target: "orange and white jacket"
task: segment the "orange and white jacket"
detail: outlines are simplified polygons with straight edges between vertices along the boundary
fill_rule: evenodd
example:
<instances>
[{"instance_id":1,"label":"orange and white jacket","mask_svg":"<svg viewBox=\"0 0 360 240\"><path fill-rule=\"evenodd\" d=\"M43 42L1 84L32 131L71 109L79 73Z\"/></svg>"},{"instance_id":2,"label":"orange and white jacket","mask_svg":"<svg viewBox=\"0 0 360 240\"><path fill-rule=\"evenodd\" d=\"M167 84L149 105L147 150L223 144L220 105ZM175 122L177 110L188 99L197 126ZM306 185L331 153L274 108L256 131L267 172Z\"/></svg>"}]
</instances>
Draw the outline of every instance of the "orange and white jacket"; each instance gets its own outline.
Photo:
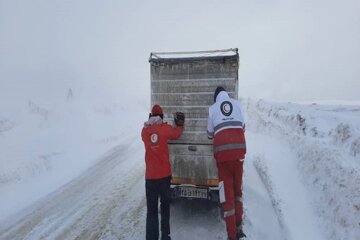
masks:
<instances>
[{"instance_id":1,"label":"orange and white jacket","mask_svg":"<svg viewBox=\"0 0 360 240\"><path fill-rule=\"evenodd\" d=\"M241 110L241 106L240 101L230 98L226 91L221 91L218 95L214 104L209 107L209 113L207 130L208 138L213 139L214 155L215 159L219 162L234 161L244 159L246 152L246 144L244 132L245 126L243 116Z\"/></svg>"}]
</instances>

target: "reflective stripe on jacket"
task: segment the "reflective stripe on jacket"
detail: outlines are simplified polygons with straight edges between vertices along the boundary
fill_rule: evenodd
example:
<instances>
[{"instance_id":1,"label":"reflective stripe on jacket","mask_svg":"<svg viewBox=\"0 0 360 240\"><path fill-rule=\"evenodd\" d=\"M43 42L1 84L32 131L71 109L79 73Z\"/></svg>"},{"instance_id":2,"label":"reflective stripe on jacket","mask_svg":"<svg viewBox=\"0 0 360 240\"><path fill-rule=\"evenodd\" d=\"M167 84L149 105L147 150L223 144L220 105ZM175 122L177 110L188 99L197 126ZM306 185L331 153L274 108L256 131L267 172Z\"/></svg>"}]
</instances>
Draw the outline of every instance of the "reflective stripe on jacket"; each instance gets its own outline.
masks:
<instances>
[{"instance_id":1,"label":"reflective stripe on jacket","mask_svg":"<svg viewBox=\"0 0 360 240\"><path fill-rule=\"evenodd\" d=\"M156 124L145 126L142 130L141 136L145 146L145 156L146 168L145 179L157 179L167 177L171 175L171 167L169 159L168 140L174 140L180 137L183 127L173 127L167 123L161 122L160 124Z\"/></svg>"},{"instance_id":2,"label":"reflective stripe on jacket","mask_svg":"<svg viewBox=\"0 0 360 240\"><path fill-rule=\"evenodd\" d=\"M218 95L215 102L209 109L209 113L207 131L208 136L210 139L214 138L213 147L214 145L214 158L219 162L231 161L245 158L246 148L246 143L244 133L245 126L241 109L240 101L230 98L227 92L221 91Z\"/></svg>"}]
</instances>

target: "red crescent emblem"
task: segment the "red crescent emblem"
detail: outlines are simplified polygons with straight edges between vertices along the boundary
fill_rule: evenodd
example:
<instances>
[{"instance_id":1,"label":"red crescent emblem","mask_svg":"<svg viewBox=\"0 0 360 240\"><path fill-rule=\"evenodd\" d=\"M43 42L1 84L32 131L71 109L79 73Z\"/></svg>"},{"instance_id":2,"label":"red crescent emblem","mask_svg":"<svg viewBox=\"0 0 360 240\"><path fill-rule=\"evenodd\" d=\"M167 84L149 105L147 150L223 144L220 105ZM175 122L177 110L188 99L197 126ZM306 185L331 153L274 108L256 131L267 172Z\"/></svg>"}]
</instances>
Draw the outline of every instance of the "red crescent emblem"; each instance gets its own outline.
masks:
<instances>
[{"instance_id":1,"label":"red crescent emblem","mask_svg":"<svg viewBox=\"0 0 360 240\"><path fill-rule=\"evenodd\" d=\"M157 133L153 133L150 137L150 139L151 143L156 144L158 141L158 134Z\"/></svg>"}]
</instances>

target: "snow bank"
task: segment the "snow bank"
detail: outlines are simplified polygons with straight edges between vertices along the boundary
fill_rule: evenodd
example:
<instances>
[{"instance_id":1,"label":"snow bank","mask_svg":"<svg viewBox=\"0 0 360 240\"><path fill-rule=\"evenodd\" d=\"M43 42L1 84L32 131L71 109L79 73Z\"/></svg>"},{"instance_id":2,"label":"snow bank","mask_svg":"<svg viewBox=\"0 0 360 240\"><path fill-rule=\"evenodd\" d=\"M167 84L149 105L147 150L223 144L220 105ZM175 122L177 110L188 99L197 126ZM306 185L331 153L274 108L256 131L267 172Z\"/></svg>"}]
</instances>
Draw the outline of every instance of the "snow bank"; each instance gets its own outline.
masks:
<instances>
[{"instance_id":1,"label":"snow bank","mask_svg":"<svg viewBox=\"0 0 360 240\"><path fill-rule=\"evenodd\" d=\"M305 105L286 103L278 103L248 100L246 103L247 125L252 131L268 135L275 139L281 139L288 142L297 156L294 161L310 196L314 212L318 217L317 225L321 227L329 239L356 239L360 234L360 165L359 145L360 127L360 107L356 105L321 105L315 104Z\"/></svg>"}]
</instances>

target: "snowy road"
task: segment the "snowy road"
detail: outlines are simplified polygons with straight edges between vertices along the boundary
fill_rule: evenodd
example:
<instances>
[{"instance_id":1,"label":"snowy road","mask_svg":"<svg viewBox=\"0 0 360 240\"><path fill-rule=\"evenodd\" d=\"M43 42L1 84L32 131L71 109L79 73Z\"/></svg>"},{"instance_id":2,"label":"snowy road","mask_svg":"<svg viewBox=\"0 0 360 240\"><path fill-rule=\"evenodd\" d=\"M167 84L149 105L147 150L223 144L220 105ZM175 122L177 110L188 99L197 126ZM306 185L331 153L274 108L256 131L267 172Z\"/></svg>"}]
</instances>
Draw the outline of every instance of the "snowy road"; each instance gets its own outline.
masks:
<instances>
[{"instance_id":1,"label":"snowy road","mask_svg":"<svg viewBox=\"0 0 360 240\"><path fill-rule=\"evenodd\" d=\"M55 192L40 201L6 223L1 225L0 235L0 239L98 239L107 236L114 238L122 239L127 231L127 224L134 225L137 221L141 221L142 217L136 214L141 214L144 210L144 202L143 197L136 196L138 194L142 195L143 181L143 165L141 160L142 152L136 151L137 145L133 144L129 146L119 146L116 148L104 158L79 177ZM123 225L116 220L120 220L127 223ZM134 213L129 217L129 212ZM139 161L131 161L135 159L139 159Z\"/></svg>"},{"instance_id":2,"label":"snowy road","mask_svg":"<svg viewBox=\"0 0 360 240\"><path fill-rule=\"evenodd\" d=\"M135 140L129 146L121 145L115 148L93 166L80 176L58 190L6 221L0 228L0 239L144 239L146 207L144 189L144 167L142 142ZM172 205L171 218L172 239L226 239L225 226L219 215L217 205L201 201L177 201ZM249 239L283 239L282 232L270 199L265 187L258 175L252 162L249 160L246 164L246 170L244 192L244 199L247 215L245 225Z\"/></svg>"}]
</instances>

